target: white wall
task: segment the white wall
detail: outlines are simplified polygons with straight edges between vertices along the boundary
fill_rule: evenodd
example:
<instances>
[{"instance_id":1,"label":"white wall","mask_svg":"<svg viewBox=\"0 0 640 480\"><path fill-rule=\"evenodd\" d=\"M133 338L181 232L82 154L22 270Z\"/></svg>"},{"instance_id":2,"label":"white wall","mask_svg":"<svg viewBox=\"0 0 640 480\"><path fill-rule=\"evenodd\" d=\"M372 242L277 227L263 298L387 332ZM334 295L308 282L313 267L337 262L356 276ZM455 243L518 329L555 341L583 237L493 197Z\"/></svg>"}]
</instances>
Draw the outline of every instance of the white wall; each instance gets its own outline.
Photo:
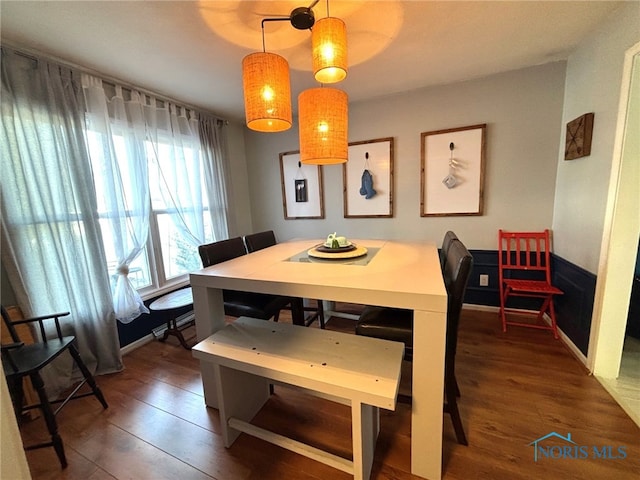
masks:
<instances>
[{"instance_id":1,"label":"white wall","mask_svg":"<svg viewBox=\"0 0 640 480\"><path fill-rule=\"evenodd\" d=\"M625 51L640 39L640 3L630 2L615 12L590 35L586 38L569 58L567 65L565 95L562 121L563 125L584 113L595 112L591 156L564 162L565 127L563 127L558 160L553 223L555 253L592 273L597 273L611 170Z\"/></svg>"},{"instance_id":2,"label":"white wall","mask_svg":"<svg viewBox=\"0 0 640 480\"><path fill-rule=\"evenodd\" d=\"M352 103L349 107L349 141L357 141L388 137L395 137L395 210L393 219L347 219L343 218L342 166L325 166L324 174L325 220L284 220L278 153L298 149L297 121L288 132L268 134L245 130L245 143L253 225L255 231L274 229L280 241L295 237L322 238L333 231L351 237L426 239L439 243L446 230L454 229L471 249L496 249L498 229L542 229L551 227L554 197L557 155L560 138L565 71L565 63L553 63L470 81L410 92L361 103ZM483 216L449 217L420 217L420 132L487 123L487 139L485 189L485 211Z\"/></svg>"}]
</instances>

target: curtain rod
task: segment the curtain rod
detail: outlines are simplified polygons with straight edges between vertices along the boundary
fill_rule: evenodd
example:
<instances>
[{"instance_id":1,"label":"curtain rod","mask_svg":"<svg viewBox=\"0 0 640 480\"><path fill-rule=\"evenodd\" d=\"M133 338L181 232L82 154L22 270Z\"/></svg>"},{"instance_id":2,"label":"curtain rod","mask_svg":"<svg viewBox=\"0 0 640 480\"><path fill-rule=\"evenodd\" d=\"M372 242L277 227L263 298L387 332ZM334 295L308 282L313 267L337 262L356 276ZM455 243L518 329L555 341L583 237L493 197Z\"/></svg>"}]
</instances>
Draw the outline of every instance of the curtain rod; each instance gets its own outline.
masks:
<instances>
[{"instance_id":1,"label":"curtain rod","mask_svg":"<svg viewBox=\"0 0 640 480\"><path fill-rule=\"evenodd\" d=\"M15 51L15 53L29 59L36 61L40 59L54 62L65 67L98 77L112 86L122 86L131 90L135 90L147 95L154 97L162 101L177 104L178 106L204 113L227 125L229 124L229 120L223 118L203 108L183 102L135 85L117 78L109 76L101 72L73 63L50 54L46 54L35 49L16 45L3 39L0 43L0 46L5 45Z\"/></svg>"}]
</instances>

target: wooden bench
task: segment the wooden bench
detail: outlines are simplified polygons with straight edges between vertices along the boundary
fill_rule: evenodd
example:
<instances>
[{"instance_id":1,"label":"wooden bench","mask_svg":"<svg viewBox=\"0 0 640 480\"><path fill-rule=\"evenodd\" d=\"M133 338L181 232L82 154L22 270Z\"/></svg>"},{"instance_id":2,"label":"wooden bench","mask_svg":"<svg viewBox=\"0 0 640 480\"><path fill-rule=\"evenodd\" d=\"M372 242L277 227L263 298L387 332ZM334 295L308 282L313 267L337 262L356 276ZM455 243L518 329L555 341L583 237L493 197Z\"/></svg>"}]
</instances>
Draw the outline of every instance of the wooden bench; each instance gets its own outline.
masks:
<instances>
[{"instance_id":1,"label":"wooden bench","mask_svg":"<svg viewBox=\"0 0 640 480\"><path fill-rule=\"evenodd\" d=\"M240 317L192 348L193 355L202 361L213 363L225 447L230 447L242 431L354 475L356 480L364 480L370 477L376 441L379 431L379 408L395 410L404 348L401 343L244 317ZM249 423L268 399L270 383L281 383L298 387L311 394L349 405L352 410L353 461L346 459L253 425Z\"/></svg>"}]
</instances>

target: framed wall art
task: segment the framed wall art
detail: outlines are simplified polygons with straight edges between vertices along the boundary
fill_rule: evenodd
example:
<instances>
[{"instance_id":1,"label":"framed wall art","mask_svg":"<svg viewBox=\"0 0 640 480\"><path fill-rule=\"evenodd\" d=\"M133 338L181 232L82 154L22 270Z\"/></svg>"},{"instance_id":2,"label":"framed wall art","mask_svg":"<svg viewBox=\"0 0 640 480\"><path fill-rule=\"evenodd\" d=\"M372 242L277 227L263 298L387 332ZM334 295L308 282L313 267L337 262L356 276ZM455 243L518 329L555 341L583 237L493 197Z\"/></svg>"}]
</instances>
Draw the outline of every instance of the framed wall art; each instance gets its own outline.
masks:
<instances>
[{"instance_id":1,"label":"framed wall art","mask_svg":"<svg viewBox=\"0 0 640 480\"><path fill-rule=\"evenodd\" d=\"M393 217L393 183L394 138L390 137L349 143L348 152L348 162L343 165L344 218L384 218Z\"/></svg>"},{"instance_id":2,"label":"framed wall art","mask_svg":"<svg viewBox=\"0 0 640 480\"><path fill-rule=\"evenodd\" d=\"M284 218L288 220L295 219L324 219L324 199L321 167L317 165L301 165L299 151L279 153Z\"/></svg>"},{"instance_id":3,"label":"framed wall art","mask_svg":"<svg viewBox=\"0 0 640 480\"><path fill-rule=\"evenodd\" d=\"M485 124L421 133L421 217L431 216L483 215L486 123Z\"/></svg>"},{"instance_id":4,"label":"framed wall art","mask_svg":"<svg viewBox=\"0 0 640 480\"><path fill-rule=\"evenodd\" d=\"M565 160L571 160L584 157L590 155L591 149L594 118L594 113L587 113L567 123L566 127L565 148Z\"/></svg>"}]
</instances>

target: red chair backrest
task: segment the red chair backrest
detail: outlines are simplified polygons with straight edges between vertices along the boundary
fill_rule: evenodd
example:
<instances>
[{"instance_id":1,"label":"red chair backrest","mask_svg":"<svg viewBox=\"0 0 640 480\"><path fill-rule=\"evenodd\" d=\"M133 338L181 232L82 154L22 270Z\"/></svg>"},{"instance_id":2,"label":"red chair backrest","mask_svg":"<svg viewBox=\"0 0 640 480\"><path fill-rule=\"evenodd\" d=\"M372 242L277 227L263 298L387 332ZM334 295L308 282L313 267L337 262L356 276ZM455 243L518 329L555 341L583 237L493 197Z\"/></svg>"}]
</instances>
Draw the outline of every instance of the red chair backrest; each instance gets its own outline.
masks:
<instances>
[{"instance_id":1,"label":"red chair backrest","mask_svg":"<svg viewBox=\"0 0 640 480\"><path fill-rule=\"evenodd\" d=\"M550 260L550 251L551 251L549 230L547 229L541 232L511 232L499 230L499 268L500 280L502 280L504 270L541 271L545 273L545 278L547 282L551 283Z\"/></svg>"}]
</instances>

